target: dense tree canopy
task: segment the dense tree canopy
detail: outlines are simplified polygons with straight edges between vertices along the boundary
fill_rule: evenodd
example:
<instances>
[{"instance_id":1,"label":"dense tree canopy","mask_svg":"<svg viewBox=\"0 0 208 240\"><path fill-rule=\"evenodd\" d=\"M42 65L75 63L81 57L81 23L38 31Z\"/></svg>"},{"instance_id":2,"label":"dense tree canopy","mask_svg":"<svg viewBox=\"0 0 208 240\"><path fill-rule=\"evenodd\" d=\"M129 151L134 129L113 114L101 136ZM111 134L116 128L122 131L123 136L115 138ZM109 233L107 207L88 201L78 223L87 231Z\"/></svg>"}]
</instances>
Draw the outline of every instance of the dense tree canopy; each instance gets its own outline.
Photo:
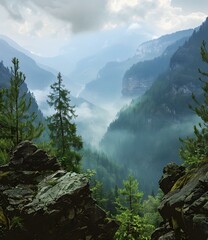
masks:
<instances>
[{"instance_id":1,"label":"dense tree canopy","mask_svg":"<svg viewBox=\"0 0 208 240\"><path fill-rule=\"evenodd\" d=\"M204 161L207 161L208 153L208 144L207 146L208 138L208 72L203 71L199 69L199 73L203 76L198 79L203 83L202 89L203 91L202 102L196 98L195 94L193 93L192 95L195 105L190 107L196 114L200 119L201 120L198 126L194 125L194 137L189 137L181 141L185 144L184 145L180 150L180 155L187 165L192 166L192 167L197 165ZM208 63L208 53L206 48L206 44L207 43L203 42L201 48L201 54L203 62Z\"/></svg>"}]
</instances>

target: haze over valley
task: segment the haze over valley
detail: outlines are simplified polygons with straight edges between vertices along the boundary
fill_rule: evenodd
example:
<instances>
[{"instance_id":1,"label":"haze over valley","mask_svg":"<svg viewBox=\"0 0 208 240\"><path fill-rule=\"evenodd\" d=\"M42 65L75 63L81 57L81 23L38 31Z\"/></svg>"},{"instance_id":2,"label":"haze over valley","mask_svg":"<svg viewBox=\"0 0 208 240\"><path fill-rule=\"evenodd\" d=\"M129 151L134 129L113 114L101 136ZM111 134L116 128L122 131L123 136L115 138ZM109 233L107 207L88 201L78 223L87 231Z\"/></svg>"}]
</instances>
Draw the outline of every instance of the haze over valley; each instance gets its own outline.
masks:
<instances>
[{"instance_id":1,"label":"haze over valley","mask_svg":"<svg viewBox=\"0 0 208 240\"><path fill-rule=\"evenodd\" d=\"M192 126L199 120L187 106L192 103L191 95L193 91L199 98L201 94L201 86L198 80L198 68L204 68L200 55L200 48L203 40L207 41L208 23L207 17L208 3L202 0L196 5L195 1L190 1L164 0L149 1L145 0L132 0L74 1L59 0L33 1L23 0L19 1L0 1L0 8L1 13L0 58L2 65L2 69L11 67L11 60L14 56L19 59L21 71L26 75L26 86L34 98L34 109L40 112L41 117L47 117L54 113L47 103L48 97L51 90L50 85L56 81L57 75L61 71L64 86L70 93L71 104L75 105L77 132L83 139L84 145L88 149L102 153L111 165L120 167L119 171L126 177L131 171L140 182L143 189L147 195L152 191L157 191L157 183L163 167L169 162L181 163L178 153L180 145L179 137L185 137L191 135L193 131ZM99 164L96 153L86 157L83 153L84 167L96 167L99 173ZM87 163L89 156L95 158L95 164ZM121 184L121 180L112 179L111 184ZM2 78L0 82L1 86L8 85ZM101 179L106 178L105 173L102 177L102 170L100 174ZM44 137L47 141L47 132Z\"/></svg>"}]
</instances>

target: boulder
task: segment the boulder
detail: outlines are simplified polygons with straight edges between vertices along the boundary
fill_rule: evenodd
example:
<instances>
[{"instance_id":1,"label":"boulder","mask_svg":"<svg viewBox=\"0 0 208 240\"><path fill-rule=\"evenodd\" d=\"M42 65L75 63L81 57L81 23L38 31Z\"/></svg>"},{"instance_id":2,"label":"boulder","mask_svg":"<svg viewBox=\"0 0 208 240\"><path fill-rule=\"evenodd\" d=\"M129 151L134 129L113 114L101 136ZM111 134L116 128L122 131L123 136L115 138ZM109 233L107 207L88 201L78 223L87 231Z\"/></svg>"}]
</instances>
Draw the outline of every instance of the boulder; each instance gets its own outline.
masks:
<instances>
[{"instance_id":1,"label":"boulder","mask_svg":"<svg viewBox=\"0 0 208 240\"><path fill-rule=\"evenodd\" d=\"M161 203L158 209L165 222L168 223L169 229L165 224L161 229L157 229L152 235L152 240L157 240L165 238L165 236L173 236L169 239L177 239L198 240L196 239L204 240L208 240L208 173L208 162L196 169L191 170L184 174L174 182L171 183L172 187L169 191L163 198ZM170 232L174 232L175 236Z\"/></svg>"},{"instance_id":2,"label":"boulder","mask_svg":"<svg viewBox=\"0 0 208 240\"><path fill-rule=\"evenodd\" d=\"M159 185L162 191L166 194L170 191L174 184L179 178L185 174L185 168L182 166L178 166L177 164L173 163L169 163L163 170L163 174L159 182Z\"/></svg>"},{"instance_id":3,"label":"boulder","mask_svg":"<svg viewBox=\"0 0 208 240\"><path fill-rule=\"evenodd\" d=\"M6 165L0 167L0 239L5 240L11 240L15 239L26 240L67 240L71 239L76 240L80 239L93 240L109 240L113 239L115 233L118 228L118 224L114 221L108 220L105 211L99 207L91 196L88 180L84 175L70 172L62 170L56 159L48 156L45 151L39 149L29 141L26 141L17 146L12 155L10 162Z\"/></svg>"}]
</instances>

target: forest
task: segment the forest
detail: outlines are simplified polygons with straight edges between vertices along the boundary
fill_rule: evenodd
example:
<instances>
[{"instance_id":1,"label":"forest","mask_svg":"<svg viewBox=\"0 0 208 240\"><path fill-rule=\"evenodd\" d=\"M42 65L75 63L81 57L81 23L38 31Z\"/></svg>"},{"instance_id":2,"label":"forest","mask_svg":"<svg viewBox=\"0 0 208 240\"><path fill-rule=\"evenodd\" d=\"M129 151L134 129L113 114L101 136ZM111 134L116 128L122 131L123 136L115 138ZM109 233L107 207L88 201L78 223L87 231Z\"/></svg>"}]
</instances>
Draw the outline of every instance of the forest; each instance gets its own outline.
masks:
<instances>
[{"instance_id":1,"label":"forest","mask_svg":"<svg viewBox=\"0 0 208 240\"><path fill-rule=\"evenodd\" d=\"M48 97L48 105L53 108L54 113L45 120L38 110L34 98L28 90L25 84L26 76L20 70L20 64L18 58L13 58L12 61L13 66L11 70L6 69L1 62L1 78L8 83L1 87L0 104L0 124L1 128L0 143L0 153L1 165L6 164L9 160L9 155L16 146L23 141L28 140L35 142L40 147L44 149L51 155L56 156L63 169L74 172L82 173L89 179L92 195L100 206L108 213L108 217L117 220L120 224L119 228L115 235L115 240L146 239L150 239L152 232L159 226L162 219L157 210L163 196L162 192L158 192L152 189L151 195L142 192L140 185L133 172L126 172L125 168L118 163L113 164L104 153L96 151L84 145L81 137L77 133L77 128L74 120L77 116L75 106L71 105L70 92L65 88L61 74L59 73L56 80L51 86L51 91ZM207 146L207 121L208 83L204 80L208 75L208 73L200 70L201 77L200 80L203 84L202 88L204 100L200 102L193 93L192 98L195 104L190 107L201 120L198 126L194 126L193 137L181 139L183 146L180 150L180 155L188 169L193 169L200 166L206 161L208 155ZM203 41L201 49L202 60L206 63L208 62L208 53L206 49L206 43ZM146 102L138 103L141 109ZM126 110L123 114L129 114ZM152 94L150 90L147 94ZM44 132L45 137L41 137ZM139 118L133 121L139 121Z\"/></svg>"},{"instance_id":2,"label":"forest","mask_svg":"<svg viewBox=\"0 0 208 240\"><path fill-rule=\"evenodd\" d=\"M199 28L169 35L156 41L156 51L153 40L139 47L145 51L152 44L155 53L149 58L135 56L127 60L107 63L92 81L86 84L84 90L80 92L80 96L89 96L95 90L93 103L74 97L66 86L65 75L59 72L51 84L44 103L48 111L47 115L43 114L37 101L27 82L27 76L22 70L22 63L16 55L11 60L11 68L6 67L4 61L0 61L0 239L5 240L19 239L24 240L70 240L159 240L163 239L184 240L207 240L208 235L207 218L207 210L208 108L208 55L207 44L208 18ZM91 130L97 126L91 115L97 112L109 121L110 116L103 106L95 106L96 100L112 102L121 94L125 97L131 97L130 103L122 107L110 123L95 148ZM79 123L77 111L80 106L74 105L74 99L81 102L83 112L91 117L89 121ZM41 70L43 76L39 78L44 86L43 78L51 75ZM89 128L82 137L81 133L84 125ZM40 68L32 61L34 73ZM157 53L160 40L162 50ZM123 76L122 87L117 85L121 80ZM29 61L26 57L26 68ZM95 63L93 58L89 62ZM79 77L83 75L84 68ZM35 77L33 72L30 76Z\"/></svg>"}]
</instances>

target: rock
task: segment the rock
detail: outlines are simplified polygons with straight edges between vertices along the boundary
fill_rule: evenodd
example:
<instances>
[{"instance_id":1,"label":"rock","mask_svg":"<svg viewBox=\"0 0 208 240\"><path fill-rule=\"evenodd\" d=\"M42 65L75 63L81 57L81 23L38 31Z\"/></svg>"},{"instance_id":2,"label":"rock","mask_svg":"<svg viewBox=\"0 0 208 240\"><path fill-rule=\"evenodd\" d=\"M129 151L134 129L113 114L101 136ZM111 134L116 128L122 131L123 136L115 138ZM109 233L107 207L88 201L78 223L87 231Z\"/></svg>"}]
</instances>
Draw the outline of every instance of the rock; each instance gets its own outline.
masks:
<instances>
[{"instance_id":1,"label":"rock","mask_svg":"<svg viewBox=\"0 0 208 240\"><path fill-rule=\"evenodd\" d=\"M173 186L176 181L177 180L182 176L185 174L185 168L174 163L169 163L163 170L163 175L159 182L159 185L161 189L165 194L169 192Z\"/></svg>"},{"instance_id":2,"label":"rock","mask_svg":"<svg viewBox=\"0 0 208 240\"><path fill-rule=\"evenodd\" d=\"M208 163L200 167L184 174L174 182L171 183L172 187L169 191L163 198L161 203L158 209L165 222L168 223L171 228L163 227L162 231L156 230L152 235L152 240L164 239L162 237L168 240L167 236L171 236L171 232L174 231L175 235L175 239L198 240L196 239L204 240L208 240Z\"/></svg>"},{"instance_id":3,"label":"rock","mask_svg":"<svg viewBox=\"0 0 208 240\"><path fill-rule=\"evenodd\" d=\"M39 149L28 140L18 145L13 154L9 163L0 168L0 239L9 240L17 239L26 240L67 240L71 239L76 240L80 239L103 240L109 240L113 239L115 233L118 228L118 224L114 221L108 220L106 214L96 203L94 199L92 199L88 181L83 175L62 170L55 158L50 158L44 151Z\"/></svg>"}]
</instances>

